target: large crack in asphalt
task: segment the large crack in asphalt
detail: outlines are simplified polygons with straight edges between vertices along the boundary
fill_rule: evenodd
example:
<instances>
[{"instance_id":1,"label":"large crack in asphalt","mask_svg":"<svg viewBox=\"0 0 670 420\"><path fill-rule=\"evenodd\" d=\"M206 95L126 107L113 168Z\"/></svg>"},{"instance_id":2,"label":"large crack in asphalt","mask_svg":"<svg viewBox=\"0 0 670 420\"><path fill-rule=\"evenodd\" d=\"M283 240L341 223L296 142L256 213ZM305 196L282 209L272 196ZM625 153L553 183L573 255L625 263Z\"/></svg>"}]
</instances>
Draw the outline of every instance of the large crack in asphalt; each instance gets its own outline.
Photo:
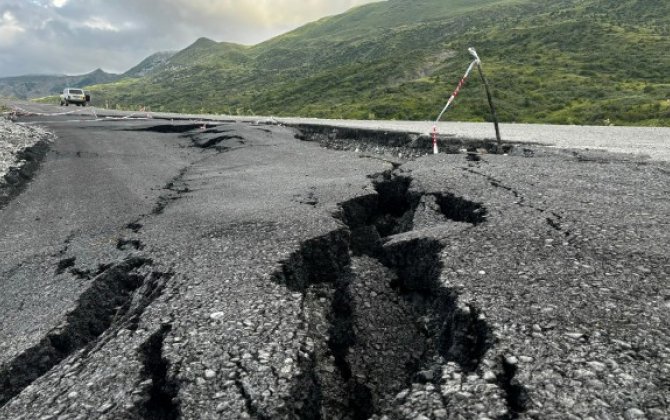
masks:
<instances>
[{"instance_id":1,"label":"large crack in asphalt","mask_svg":"<svg viewBox=\"0 0 670 420\"><path fill-rule=\"evenodd\" d=\"M545 218L546 224L551 228L567 237L571 235L570 231L565 229L562 225L563 216L553 211L538 207L528 202L528 201L519 191L514 188L504 184L501 180L497 179L492 176L470 168L462 168L465 172L485 178L493 187L505 190L512 194L516 200L515 204L521 207L525 207L542 214L549 214Z\"/></svg>"},{"instance_id":2,"label":"large crack in asphalt","mask_svg":"<svg viewBox=\"0 0 670 420\"><path fill-rule=\"evenodd\" d=\"M41 376L48 372L67 357L82 349L85 354L93 351L102 344L99 339L105 336L106 332L121 325L132 326L150 303L161 293L166 280L171 277L171 273L160 273L148 270L152 264L152 260L139 256L130 256L121 262L109 266L96 276L87 290L80 296L74 309L70 311L63 323L52 330L34 346L24 351L0 368L0 408Z\"/></svg>"},{"instance_id":3,"label":"large crack in asphalt","mask_svg":"<svg viewBox=\"0 0 670 420\"><path fill-rule=\"evenodd\" d=\"M168 374L169 368L169 362L163 355L163 342L173 327L169 324L165 324L157 331L150 336L148 340L144 342L140 349L143 366L142 375L151 380L151 385L148 391L148 398L137 407L138 415L144 420L178 420L181 415L180 406L178 398L179 384L173 377Z\"/></svg>"},{"instance_id":4,"label":"large crack in asphalt","mask_svg":"<svg viewBox=\"0 0 670 420\"><path fill-rule=\"evenodd\" d=\"M296 129L295 137L301 141L317 142L323 147L336 150L353 151L366 155L387 155L399 160L412 160L425 155L433 153L433 142L432 135L384 130L340 127L309 124L297 124L292 126ZM472 158L474 153L509 153L516 147L512 144L504 141L501 152L498 148L498 142L494 139L484 139L464 138L447 135L438 135L439 148L442 153L451 154L457 154L468 153Z\"/></svg>"},{"instance_id":5,"label":"large crack in asphalt","mask_svg":"<svg viewBox=\"0 0 670 420\"><path fill-rule=\"evenodd\" d=\"M237 140L239 144L244 144L245 139L241 136L234 134L220 134L220 132L213 133L203 133L193 137L194 147L205 149L209 149L211 148L221 152L227 151L232 148L229 146L224 146L225 142L232 140Z\"/></svg>"},{"instance_id":6,"label":"large crack in asphalt","mask_svg":"<svg viewBox=\"0 0 670 420\"><path fill-rule=\"evenodd\" d=\"M243 147L247 144L247 140L241 135L234 133L234 129L229 129L224 125L222 126L216 126L209 129L194 131L184 136L188 137L191 141L193 147L201 149L208 149L217 151L218 153L222 153Z\"/></svg>"},{"instance_id":7,"label":"large crack in asphalt","mask_svg":"<svg viewBox=\"0 0 670 420\"><path fill-rule=\"evenodd\" d=\"M183 197L183 195L189 192L189 189L184 180L186 174L191 165L182 168L177 175L170 180L163 188L167 193L161 195L158 200L152 211L152 215L158 215L162 214L170 203Z\"/></svg>"},{"instance_id":8,"label":"large crack in asphalt","mask_svg":"<svg viewBox=\"0 0 670 420\"><path fill-rule=\"evenodd\" d=\"M237 148L246 147L246 141L243 137L236 134L226 134L233 130L227 128L227 124L209 124L211 128L206 124L167 124L138 129L132 129L132 131L147 131L165 134L181 134L181 137L189 139L192 147L198 148L204 151L214 151L221 153ZM184 197L190 190L184 179L189 169L205 160L210 158L213 154L209 154L201 159L195 161L180 170L162 189L168 191L160 196L152 211L152 215L161 215L170 203ZM141 229L141 224L138 228L130 227L133 231ZM129 244L122 244L119 246L126 246Z\"/></svg>"},{"instance_id":9,"label":"large crack in asphalt","mask_svg":"<svg viewBox=\"0 0 670 420\"><path fill-rule=\"evenodd\" d=\"M76 266L77 256L66 256L73 234L66 239L64 247L59 253L54 275L58 276L67 274L82 280L90 282L62 323L49 332L35 345L25 350L0 367L0 408L4 407L7 403L42 376L53 370L67 358L73 356L83 359L99 350L115 337L118 330L125 329L134 334L138 330L141 318L145 311L164 291L174 273L155 271L153 261L139 253L129 254L124 260L114 263L101 263L95 268L85 270ZM168 420L180 418L180 409L178 400L179 384L168 372L170 366L162 353L163 342L171 330L171 325L164 325L148 337L138 349L143 368L139 375L150 385L143 387L144 397L131 411L141 418ZM189 191L183 179L191 164L182 170L163 187L168 192L160 196L151 215L161 214L167 205ZM115 246L118 250L132 252L144 249L144 245L138 238L119 238ZM170 133L190 131L201 126L185 126L162 125L148 128L147 131ZM125 226L130 232L139 233L143 226L141 217Z\"/></svg>"},{"instance_id":10,"label":"large crack in asphalt","mask_svg":"<svg viewBox=\"0 0 670 420\"><path fill-rule=\"evenodd\" d=\"M147 127L126 129L129 131L146 132L150 132L162 134L180 134L180 137L189 139L191 143L191 147L207 150L213 150L220 153L247 145L247 140L238 134L236 134L234 129L230 127L230 122L203 122L201 123L181 123L161 124Z\"/></svg>"},{"instance_id":11,"label":"large crack in asphalt","mask_svg":"<svg viewBox=\"0 0 670 420\"><path fill-rule=\"evenodd\" d=\"M444 219L477 226L486 222L487 210L483 205L447 192L427 192L411 189L412 177L397 169L372 176L375 192L341 204L337 217L345 226L324 236L305 241L281 266L273 280L302 295L302 320L312 346L305 342L298 361L301 372L294 381L289 409L295 418L308 419L328 418L363 419L394 412L397 394L418 382L442 385L442 365L453 362L465 373L477 370L486 354L495 344L491 329L475 306L461 302L457 292L440 284L442 242L419 234L406 236L413 231L417 209L422 203L431 202ZM153 265L150 259L130 257L121 263L111 266L101 266L97 273L85 273L93 282L63 326L52 331L40 343L0 368L0 407L65 358L83 348L85 355L103 345L110 335L106 331L120 326L135 332L145 308L162 293L170 273L139 274L140 269ZM133 409L141 418L170 420L180 418L179 386L163 353L163 344L172 327L164 324L140 346L139 355L143 365L142 375L149 383L144 400ZM499 360L497 385L506 396L510 418L526 410L526 392L515 378L516 366ZM152 214L161 214L169 203L189 191L183 179L190 166L185 168L164 187L170 192L161 196ZM258 419L272 418L256 401L250 385L238 377L235 382L251 416ZM240 139L224 135L199 142L192 138L194 146L222 151L220 142ZM120 238L117 244L119 250L142 249L140 240ZM76 275L75 258L63 258L56 269L62 274L65 270ZM143 228L139 219L125 226L135 234ZM182 131L163 131L185 133L200 126L193 126ZM158 125L149 131L171 130Z\"/></svg>"},{"instance_id":12,"label":"large crack in asphalt","mask_svg":"<svg viewBox=\"0 0 670 420\"><path fill-rule=\"evenodd\" d=\"M161 124L153 126L141 128L131 128L127 130L129 131L150 132L154 133L165 134L181 134L198 129L202 129L207 127L207 123L176 123L178 124L171 123L173 124Z\"/></svg>"},{"instance_id":13,"label":"large crack in asphalt","mask_svg":"<svg viewBox=\"0 0 670 420\"><path fill-rule=\"evenodd\" d=\"M347 227L303 243L300 249L283 262L281 269L275 273L274 280L303 295L303 324L313 345L303 346L310 349L299 363L303 370L294 384L292 415L304 419L337 418L358 420L393 413L396 395L416 382L442 385L441 365L454 362L465 373L475 371L495 341L490 328L475 306L462 303L455 291L440 284L442 243L438 240L419 235L404 237L404 233L412 232L414 215L423 197L430 196L438 202L440 210L447 219L476 225L485 222L486 207L448 193L426 193L410 189L411 178L398 169L372 176L376 192L342 203L337 216ZM497 384L506 395L510 413L523 411L523 388L514 381L514 370L507 369Z\"/></svg>"},{"instance_id":14,"label":"large crack in asphalt","mask_svg":"<svg viewBox=\"0 0 670 420\"><path fill-rule=\"evenodd\" d=\"M517 419L521 413L528 411L529 397L526 389L516 378L516 374L519 367L515 364L511 363L503 358L499 363L502 367L502 371L497 380L498 386L503 389L507 405L509 409L507 419Z\"/></svg>"}]
</instances>

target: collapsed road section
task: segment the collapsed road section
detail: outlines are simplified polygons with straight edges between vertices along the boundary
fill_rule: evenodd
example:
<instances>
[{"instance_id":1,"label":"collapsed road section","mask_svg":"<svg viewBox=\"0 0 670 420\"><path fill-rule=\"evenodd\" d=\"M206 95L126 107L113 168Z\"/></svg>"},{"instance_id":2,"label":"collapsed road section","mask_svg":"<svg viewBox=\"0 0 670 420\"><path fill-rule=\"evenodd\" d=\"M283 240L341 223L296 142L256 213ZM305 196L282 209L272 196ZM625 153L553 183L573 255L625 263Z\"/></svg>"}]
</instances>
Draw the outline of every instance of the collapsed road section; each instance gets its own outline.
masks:
<instances>
[{"instance_id":1,"label":"collapsed road section","mask_svg":"<svg viewBox=\"0 0 670 420\"><path fill-rule=\"evenodd\" d=\"M433 153L433 139L430 135L406 132L343 127L324 125L302 124L296 124L292 126L297 130L296 138L303 141L318 142L321 146L337 150L354 151L364 155L381 156L387 156L400 161L413 159ZM436 135L442 153L452 154L467 153L508 153L514 150L514 145L505 141L500 150L496 140L467 138L450 135ZM531 149L526 149L527 154ZM523 147L519 150L523 153Z\"/></svg>"},{"instance_id":2,"label":"collapsed road section","mask_svg":"<svg viewBox=\"0 0 670 420\"><path fill-rule=\"evenodd\" d=\"M415 235L401 236L412 231L417 205L427 194L417 191L408 192L411 178L391 171L373 177L376 193L360 197L342 204L341 216L348 229L301 244L301 251L291 256L276 275L275 280L304 295L305 321L316 350L303 362L305 383L294 398L302 409L296 412L300 418L320 418L324 416L347 419L365 419L384 414L394 418L412 414L403 410L396 396L416 381L440 388L449 384L443 378L443 370L449 362L465 373L476 372L484 355L494 342L488 326L476 307L460 302L456 292L440 285L442 243L438 240ZM494 368L500 378L508 377L488 393L489 408L497 405L497 418L512 417L525 410L524 389L518 385L512 389L513 374L504 364ZM474 225L481 221L487 211L481 205L449 196L455 206L442 205L443 217L459 222L467 220ZM397 235L394 240L386 242L392 235ZM504 407L507 400L512 407Z\"/></svg>"},{"instance_id":3,"label":"collapsed road section","mask_svg":"<svg viewBox=\"0 0 670 420\"><path fill-rule=\"evenodd\" d=\"M139 270L151 264L151 261L136 256L106 269L94 278L89 288L81 295L75 308L68 314L64 323L48 333L39 343L14 358L11 363L0 367L0 407L68 356L96 341L104 333L113 327L118 328L138 317L147 305L159 294L164 282L170 276L163 273L151 272L141 275ZM146 298L138 298L133 306L135 291Z\"/></svg>"},{"instance_id":4,"label":"collapsed road section","mask_svg":"<svg viewBox=\"0 0 670 420\"><path fill-rule=\"evenodd\" d=\"M574 153L533 147L532 153L488 154L477 150L477 161L462 154L418 156L413 160L376 159L295 139L295 128L228 123L206 125L149 121L108 123L103 127L57 125L61 137L28 190L0 213L4 224L28 213L40 229L48 211L33 215L23 207L41 192L53 189L71 167L95 160L87 175L94 182L94 168L123 167L124 171L106 173L114 201L89 192L52 197L56 208L92 206L105 217L95 218L83 211L63 229L50 232L45 246L30 241L30 224L2 239L15 261L2 269L3 311L0 346L27 342L3 366L37 366L17 361L49 337L77 342L38 372L10 373L1 418L198 419L255 419L630 418L662 419L668 417L669 291L667 164L603 154ZM72 301L75 314L88 314L88 291L104 284L122 292L98 305L102 322L85 338L78 328L53 329L40 312L53 311L48 302ZM18 336L27 319L31 341ZM68 325L82 325L73 314Z\"/></svg>"}]
</instances>

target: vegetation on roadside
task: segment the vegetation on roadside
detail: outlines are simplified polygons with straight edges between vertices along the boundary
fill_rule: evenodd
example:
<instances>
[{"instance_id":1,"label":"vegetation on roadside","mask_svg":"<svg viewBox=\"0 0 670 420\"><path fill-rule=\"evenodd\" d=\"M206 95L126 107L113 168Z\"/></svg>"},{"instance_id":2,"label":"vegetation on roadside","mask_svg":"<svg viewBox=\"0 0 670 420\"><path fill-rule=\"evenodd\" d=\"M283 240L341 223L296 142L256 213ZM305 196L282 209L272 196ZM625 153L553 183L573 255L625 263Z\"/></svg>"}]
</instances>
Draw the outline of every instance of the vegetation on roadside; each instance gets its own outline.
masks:
<instances>
[{"instance_id":1,"label":"vegetation on roadside","mask_svg":"<svg viewBox=\"0 0 670 420\"><path fill-rule=\"evenodd\" d=\"M472 59L466 49L473 45L480 54L502 121L570 124L670 126L670 53L670 3L665 0L555 0L549 3L526 0L391 0L358 7L345 14L326 18L252 47L202 40L169 58L143 76L91 87L97 103L120 108L150 107L155 111L198 112L334 118L427 120L435 118ZM449 120L485 121L490 117L482 85L475 72L450 112L444 117Z\"/></svg>"}]
</instances>

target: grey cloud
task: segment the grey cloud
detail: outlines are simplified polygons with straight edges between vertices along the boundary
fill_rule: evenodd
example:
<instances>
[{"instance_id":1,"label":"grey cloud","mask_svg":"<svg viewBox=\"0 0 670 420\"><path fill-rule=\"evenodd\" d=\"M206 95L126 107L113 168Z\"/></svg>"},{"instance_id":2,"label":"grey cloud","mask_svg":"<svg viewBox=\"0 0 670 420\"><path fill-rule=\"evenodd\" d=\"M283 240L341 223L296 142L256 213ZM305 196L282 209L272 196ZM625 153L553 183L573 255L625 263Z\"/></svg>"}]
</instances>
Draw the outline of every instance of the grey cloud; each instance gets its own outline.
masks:
<instances>
[{"instance_id":1,"label":"grey cloud","mask_svg":"<svg viewBox=\"0 0 670 420\"><path fill-rule=\"evenodd\" d=\"M353 6L373 1L371 0L311 0L306 2L298 0L118 0L68 0L60 7L54 7L52 0L1 0L0 5L0 17L8 10L23 30L15 34L10 41L0 45L0 77L23 74L50 74L54 73L77 74L88 72L98 67L108 71L123 72L154 52L184 48L201 36L223 41L254 44L291 28L326 15L341 12Z\"/></svg>"}]
</instances>

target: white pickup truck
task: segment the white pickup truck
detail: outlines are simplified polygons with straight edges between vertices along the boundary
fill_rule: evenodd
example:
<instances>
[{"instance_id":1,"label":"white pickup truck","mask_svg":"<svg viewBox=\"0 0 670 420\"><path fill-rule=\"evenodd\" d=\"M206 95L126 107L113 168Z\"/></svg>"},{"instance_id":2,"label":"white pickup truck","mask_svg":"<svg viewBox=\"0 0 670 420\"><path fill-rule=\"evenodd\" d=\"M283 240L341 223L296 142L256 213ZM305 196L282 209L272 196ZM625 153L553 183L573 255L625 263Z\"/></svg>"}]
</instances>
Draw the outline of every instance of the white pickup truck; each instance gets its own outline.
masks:
<instances>
[{"instance_id":1,"label":"white pickup truck","mask_svg":"<svg viewBox=\"0 0 670 420\"><path fill-rule=\"evenodd\" d=\"M69 106L70 103L75 104L78 106L86 106L89 99L85 93L82 89L70 88L66 88L60 96L60 106Z\"/></svg>"}]
</instances>

